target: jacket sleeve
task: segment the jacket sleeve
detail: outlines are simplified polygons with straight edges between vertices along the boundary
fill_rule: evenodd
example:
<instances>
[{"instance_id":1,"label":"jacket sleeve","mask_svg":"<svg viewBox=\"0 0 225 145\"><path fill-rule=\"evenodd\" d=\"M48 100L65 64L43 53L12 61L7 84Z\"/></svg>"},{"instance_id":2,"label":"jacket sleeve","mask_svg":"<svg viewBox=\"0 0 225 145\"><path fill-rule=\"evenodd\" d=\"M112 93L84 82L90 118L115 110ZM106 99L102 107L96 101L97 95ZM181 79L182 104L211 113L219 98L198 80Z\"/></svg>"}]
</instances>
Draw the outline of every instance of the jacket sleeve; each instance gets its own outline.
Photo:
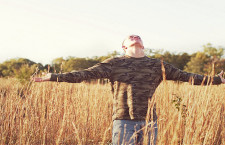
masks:
<instances>
[{"instance_id":1,"label":"jacket sleeve","mask_svg":"<svg viewBox=\"0 0 225 145\"><path fill-rule=\"evenodd\" d=\"M113 59L108 59L104 61L95 65L94 66L89 68L82 71L76 71L67 73L59 74L52 74L51 77L50 81L66 82L73 83L79 83L83 81L84 80L96 79L105 78L110 78L111 74L112 63L111 60Z\"/></svg>"},{"instance_id":2,"label":"jacket sleeve","mask_svg":"<svg viewBox=\"0 0 225 145\"><path fill-rule=\"evenodd\" d=\"M178 81L189 82L192 78L194 82L193 84L195 85L199 85L203 84L205 85L210 84L211 80L212 82L212 84L215 85L221 84L222 82L220 78L220 77L216 76L218 77L211 77L197 74L191 73L186 72L179 69L170 64L164 62L164 65L166 78L167 80L171 80Z\"/></svg>"}]
</instances>

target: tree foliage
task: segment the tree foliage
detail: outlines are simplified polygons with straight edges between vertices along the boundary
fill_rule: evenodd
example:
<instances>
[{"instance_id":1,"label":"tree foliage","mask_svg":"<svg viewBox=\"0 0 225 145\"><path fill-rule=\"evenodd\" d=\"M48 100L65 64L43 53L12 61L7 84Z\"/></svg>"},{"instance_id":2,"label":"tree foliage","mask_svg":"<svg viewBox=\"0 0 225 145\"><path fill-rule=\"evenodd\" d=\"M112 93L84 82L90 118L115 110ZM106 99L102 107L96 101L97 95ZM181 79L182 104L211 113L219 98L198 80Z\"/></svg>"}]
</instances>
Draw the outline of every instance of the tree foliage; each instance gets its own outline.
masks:
<instances>
[{"instance_id":1,"label":"tree foliage","mask_svg":"<svg viewBox=\"0 0 225 145\"><path fill-rule=\"evenodd\" d=\"M197 52L197 53L192 55L191 59L186 65L184 70L187 71L195 73L204 74L210 74L214 75L214 74L219 72L220 71L225 69L224 64L224 60L222 56L223 56L225 49L221 47L217 48L212 46L213 45L209 43L205 45L203 45L203 52Z\"/></svg>"},{"instance_id":2,"label":"tree foliage","mask_svg":"<svg viewBox=\"0 0 225 145\"><path fill-rule=\"evenodd\" d=\"M189 61L185 67L184 71L185 69L185 71L194 73L203 74L205 72L204 67L204 65L208 62L209 58L205 53L201 52L198 52L192 56L190 61Z\"/></svg>"},{"instance_id":3,"label":"tree foliage","mask_svg":"<svg viewBox=\"0 0 225 145\"><path fill-rule=\"evenodd\" d=\"M43 68L43 65L39 63L38 64L28 59L24 58L18 58L16 59L11 59L0 64L0 76L3 77L15 77L17 78L22 82L26 81L24 80L29 80L31 75L34 73L37 67L42 68Z\"/></svg>"},{"instance_id":4,"label":"tree foliage","mask_svg":"<svg viewBox=\"0 0 225 145\"><path fill-rule=\"evenodd\" d=\"M162 59L167 62L172 64L176 67L182 70L184 69L184 65L185 67L188 61L189 63L191 56L187 53L177 53L179 54L172 53L168 51L165 51L165 52L161 49L157 50L151 49L146 49L145 52L148 57L153 58Z\"/></svg>"},{"instance_id":5,"label":"tree foliage","mask_svg":"<svg viewBox=\"0 0 225 145\"><path fill-rule=\"evenodd\" d=\"M21 58L11 59L4 62L0 65L0 77L16 77L22 81L29 80L31 75L35 73L37 66L41 72L55 72L60 73L74 71L78 71L86 69L96 64L105 60L106 59L114 57L121 56L120 52L114 51L104 56L95 57L89 58L67 57L65 60L63 57L55 58L52 63L44 66L40 63L36 63L30 60L25 58ZM220 71L225 69L225 60L223 56L225 51L224 47L220 47L216 48L209 43L203 46L203 50L192 54L184 53L172 53L168 51L164 51L163 49L145 49L145 53L148 57L153 58L162 59L167 62L172 64L176 67L182 70L189 72L201 74L209 74L212 72L218 73Z\"/></svg>"}]
</instances>

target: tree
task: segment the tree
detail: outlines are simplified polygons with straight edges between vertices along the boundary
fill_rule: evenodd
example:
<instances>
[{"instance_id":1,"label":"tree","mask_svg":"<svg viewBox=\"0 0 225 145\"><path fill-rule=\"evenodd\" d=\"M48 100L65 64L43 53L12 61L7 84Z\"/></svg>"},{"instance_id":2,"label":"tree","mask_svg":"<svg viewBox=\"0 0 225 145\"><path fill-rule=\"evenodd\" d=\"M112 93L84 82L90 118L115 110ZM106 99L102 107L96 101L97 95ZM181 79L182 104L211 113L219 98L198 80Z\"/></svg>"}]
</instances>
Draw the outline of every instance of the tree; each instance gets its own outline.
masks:
<instances>
[{"instance_id":1,"label":"tree","mask_svg":"<svg viewBox=\"0 0 225 145\"><path fill-rule=\"evenodd\" d=\"M209 44L203 45L204 51L205 54L209 56L210 56L211 59L218 58L220 59L224 54L225 49L221 47L217 48L213 47L211 43L207 43Z\"/></svg>"},{"instance_id":2,"label":"tree","mask_svg":"<svg viewBox=\"0 0 225 145\"><path fill-rule=\"evenodd\" d=\"M191 57L188 53L177 53L179 54L172 53L168 51L163 52L163 49L156 50L154 49L146 49L145 52L146 56L153 58L162 59L167 62L172 64L176 67L182 70L184 69L184 65L185 67L190 60L190 56Z\"/></svg>"},{"instance_id":3,"label":"tree","mask_svg":"<svg viewBox=\"0 0 225 145\"><path fill-rule=\"evenodd\" d=\"M20 69L21 66L26 64L26 65L31 66L36 63L28 59L24 58L18 58L16 59L11 59L2 63L0 67L1 76L5 77L6 76L13 76L15 71L16 70Z\"/></svg>"},{"instance_id":4,"label":"tree","mask_svg":"<svg viewBox=\"0 0 225 145\"><path fill-rule=\"evenodd\" d=\"M203 52L197 52L196 54L192 55L191 59L184 68L184 70L189 72L201 74L204 74L205 70L204 69L204 65L208 62L209 58L209 56L208 56Z\"/></svg>"},{"instance_id":5,"label":"tree","mask_svg":"<svg viewBox=\"0 0 225 145\"><path fill-rule=\"evenodd\" d=\"M26 81L24 80L29 80L31 75L34 73L37 67L43 68L42 64L37 64L34 62L28 59L22 58L19 58L15 59L11 59L0 64L0 76L3 77L15 77L17 78L22 82Z\"/></svg>"},{"instance_id":6,"label":"tree","mask_svg":"<svg viewBox=\"0 0 225 145\"><path fill-rule=\"evenodd\" d=\"M86 58L79 58L69 57L65 62L64 67L63 65L63 69L65 72L69 72L74 70L78 71L81 70L86 69L96 64L97 63L99 62L97 61L92 59Z\"/></svg>"},{"instance_id":7,"label":"tree","mask_svg":"<svg viewBox=\"0 0 225 145\"><path fill-rule=\"evenodd\" d=\"M109 52L106 56L102 56L98 57L97 56L93 57L94 60L100 62L101 62L109 58L111 58L116 57L121 55L118 51L114 51L110 53Z\"/></svg>"},{"instance_id":8,"label":"tree","mask_svg":"<svg viewBox=\"0 0 225 145\"><path fill-rule=\"evenodd\" d=\"M145 50L145 55L152 58L156 58L161 59L164 51L163 49L153 49L145 48L144 52Z\"/></svg>"},{"instance_id":9,"label":"tree","mask_svg":"<svg viewBox=\"0 0 225 145\"><path fill-rule=\"evenodd\" d=\"M221 47L217 48L212 46L213 45L209 43L205 45L203 45L204 52L197 52L196 54L192 55L190 62L187 63L187 66L185 66L185 71L189 71L194 73L205 74L210 74L214 76L217 73L223 69L224 69L224 60L222 57L224 53L225 49Z\"/></svg>"},{"instance_id":10,"label":"tree","mask_svg":"<svg viewBox=\"0 0 225 145\"><path fill-rule=\"evenodd\" d=\"M184 68L190 60L191 58L191 56L187 53L183 53L178 55L177 54L177 58L174 63L176 63L177 67L182 70L184 70Z\"/></svg>"},{"instance_id":11,"label":"tree","mask_svg":"<svg viewBox=\"0 0 225 145\"><path fill-rule=\"evenodd\" d=\"M15 69L14 72L14 76L22 83L24 83L30 80L30 78L32 75L33 74L34 74L37 68L38 64L34 64L30 66L27 64L22 65L19 69Z\"/></svg>"},{"instance_id":12,"label":"tree","mask_svg":"<svg viewBox=\"0 0 225 145\"><path fill-rule=\"evenodd\" d=\"M212 75L214 75L219 72L225 68L224 65L224 59L221 57L224 55L225 49L221 47L217 48L213 47L212 44L209 43L203 46L204 50L204 53L208 56L210 57L208 61L205 65L205 71L207 72L211 72Z\"/></svg>"},{"instance_id":13,"label":"tree","mask_svg":"<svg viewBox=\"0 0 225 145\"><path fill-rule=\"evenodd\" d=\"M53 67L55 72L61 72L63 68L63 64L65 63L65 59L64 61L63 57L61 57L54 59L52 62L52 67Z\"/></svg>"}]
</instances>

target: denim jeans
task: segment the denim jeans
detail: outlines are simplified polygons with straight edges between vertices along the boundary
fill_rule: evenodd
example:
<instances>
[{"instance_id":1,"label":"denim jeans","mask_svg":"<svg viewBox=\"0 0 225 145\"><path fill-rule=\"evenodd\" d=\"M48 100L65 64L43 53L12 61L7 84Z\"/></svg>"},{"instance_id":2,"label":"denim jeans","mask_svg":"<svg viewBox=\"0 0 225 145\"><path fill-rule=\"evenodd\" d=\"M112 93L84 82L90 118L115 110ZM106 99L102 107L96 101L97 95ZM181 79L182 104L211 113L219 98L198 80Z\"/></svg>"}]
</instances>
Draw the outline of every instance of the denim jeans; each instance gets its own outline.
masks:
<instances>
[{"instance_id":1,"label":"denim jeans","mask_svg":"<svg viewBox=\"0 0 225 145\"><path fill-rule=\"evenodd\" d=\"M144 141L147 141L149 145L155 145L158 131L157 126L157 121L151 123L150 121L146 126L146 121L142 121L124 120L114 120L113 122L113 126L112 141L113 145L121 145L121 144L125 145L129 144L133 145L138 144L143 144L143 138L144 136L148 139ZM143 134L145 133L146 135Z\"/></svg>"}]
</instances>

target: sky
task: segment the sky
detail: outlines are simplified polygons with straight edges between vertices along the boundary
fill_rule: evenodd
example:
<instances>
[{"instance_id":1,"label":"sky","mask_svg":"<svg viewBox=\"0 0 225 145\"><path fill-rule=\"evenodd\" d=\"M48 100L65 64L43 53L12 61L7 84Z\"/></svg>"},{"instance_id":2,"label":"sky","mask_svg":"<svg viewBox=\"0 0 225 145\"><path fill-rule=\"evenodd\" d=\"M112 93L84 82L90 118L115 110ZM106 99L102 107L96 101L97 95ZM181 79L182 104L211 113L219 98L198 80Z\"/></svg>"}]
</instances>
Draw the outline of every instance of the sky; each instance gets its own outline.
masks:
<instances>
[{"instance_id":1,"label":"sky","mask_svg":"<svg viewBox=\"0 0 225 145\"><path fill-rule=\"evenodd\" d=\"M0 0L0 63L13 58L27 58L37 63L48 64L54 59L60 57L66 58L70 56L77 57L89 57L106 55L115 50L122 53L121 44L125 37L131 34L140 35L144 43L145 48L154 49L161 49L175 53L186 52L191 53L203 50L203 45L210 43L216 47L225 47L225 0L130 0L37 0Z\"/></svg>"}]
</instances>

